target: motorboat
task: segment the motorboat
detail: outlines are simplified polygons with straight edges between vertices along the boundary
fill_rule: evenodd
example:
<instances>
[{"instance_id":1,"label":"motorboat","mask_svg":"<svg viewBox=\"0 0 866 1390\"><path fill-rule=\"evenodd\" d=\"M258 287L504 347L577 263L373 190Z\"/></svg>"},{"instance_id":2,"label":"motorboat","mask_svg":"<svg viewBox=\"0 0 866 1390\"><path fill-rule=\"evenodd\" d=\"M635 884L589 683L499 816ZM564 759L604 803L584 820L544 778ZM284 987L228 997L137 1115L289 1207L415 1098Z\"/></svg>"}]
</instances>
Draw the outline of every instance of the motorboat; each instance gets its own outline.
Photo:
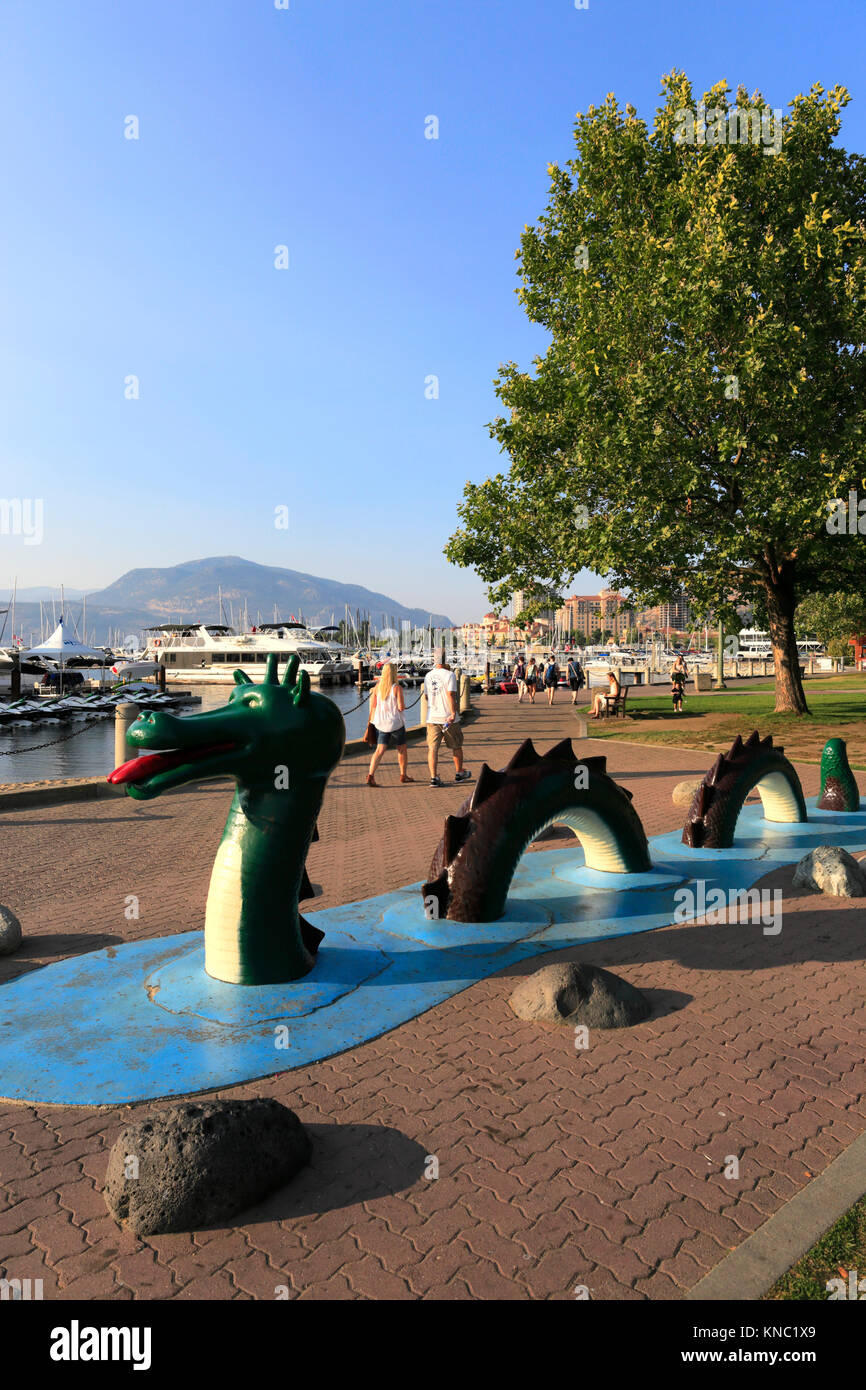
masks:
<instances>
[{"instance_id":1,"label":"motorboat","mask_svg":"<svg viewBox=\"0 0 866 1390\"><path fill-rule=\"evenodd\" d=\"M232 683L234 670L240 670L252 680L260 680L269 655L277 654L279 674L283 674L291 657L298 657L299 670L305 671L313 683L329 684L351 681L353 673L351 662L334 653L329 645L313 638L305 624L292 621L265 623L246 633L239 633L224 624L168 624L148 629L150 635L144 656L145 660L163 665L167 681Z\"/></svg>"}]
</instances>

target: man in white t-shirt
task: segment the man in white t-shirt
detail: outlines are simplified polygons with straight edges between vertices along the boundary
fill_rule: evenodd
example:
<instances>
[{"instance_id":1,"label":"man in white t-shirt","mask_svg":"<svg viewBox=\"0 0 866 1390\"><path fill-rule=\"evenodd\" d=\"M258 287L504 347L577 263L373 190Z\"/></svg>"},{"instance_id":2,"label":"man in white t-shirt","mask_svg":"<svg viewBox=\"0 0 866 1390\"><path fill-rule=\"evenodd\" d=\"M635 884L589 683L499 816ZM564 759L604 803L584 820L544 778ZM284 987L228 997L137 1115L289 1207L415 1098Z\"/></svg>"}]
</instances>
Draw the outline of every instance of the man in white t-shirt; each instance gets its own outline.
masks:
<instances>
[{"instance_id":1,"label":"man in white t-shirt","mask_svg":"<svg viewBox=\"0 0 866 1390\"><path fill-rule=\"evenodd\" d=\"M444 741L453 754L456 774L455 782L471 781L471 774L463 769L463 734L459 715L456 674L446 665L444 649L438 653L435 667L425 676L424 689L427 702L427 744L431 786L438 787L443 785L438 775L438 757L440 744Z\"/></svg>"}]
</instances>

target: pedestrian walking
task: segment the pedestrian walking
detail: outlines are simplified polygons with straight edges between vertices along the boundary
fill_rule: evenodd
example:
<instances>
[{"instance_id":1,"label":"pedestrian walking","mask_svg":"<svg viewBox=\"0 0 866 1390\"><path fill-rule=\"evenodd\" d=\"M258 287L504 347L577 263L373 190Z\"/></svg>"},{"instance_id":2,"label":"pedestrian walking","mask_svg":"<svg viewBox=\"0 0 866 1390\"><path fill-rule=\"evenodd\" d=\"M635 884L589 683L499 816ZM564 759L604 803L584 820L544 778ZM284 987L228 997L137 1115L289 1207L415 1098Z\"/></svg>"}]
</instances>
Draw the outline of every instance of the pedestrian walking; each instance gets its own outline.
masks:
<instances>
[{"instance_id":1,"label":"pedestrian walking","mask_svg":"<svg viewBox=\"0 0 866 1390\"><path fill-rule=\"evenodd\" d=\"M530 704L534 705L535 701L536 689L539 678L539 668L534 658L530 657L526 669L525 682Z\"/></svg>"},{"instance_id":2,"label":"pedestrian walking","mask_svg":"<svg viewBox=\"0 0 866 1390\"><path fill-rule=\"evenodd\" d=\"M582 666L578 658L571 655L567 664L566 674L569 686L572 693L572 705L576 705L580 691L585 683L585 678Z\"/></svg>"},{"instance_id":3,"label":"pedestrian walking","mask_svg":"<svg viewBox=\"0 0 866 1390\"><path fill-rule=\"evenodd\" d=\"M544 685L546 690L549 706L554 703L556 690L559 678L559 668L552 653L544 672Z\"/></svg>"},{"instance_id":4,"label":"pedestrian walking","mask_svg":"<svg viewBox=\"0 0 866 1390\"><path fill-rule=\"evenodd\" d=\"M672 667L670 676L672 693L673 712L682 713L683 709L684 687L688 674L686 663L682 655L678 654Z\"/></svg>"},{"instance_id":5,"label":"pedestrian walking","mask_svg":"<svg viewBox=\"0 0 866 1390\"><path fill-rule=\"evenodd\" d=\"M471 780L471 774L463 768L463 737L458 704L456 674L446 665L445 654L443 649L437 654L436 665L424 678L424 690L427 702L427 744L431 787L442 787L442 782L438 774L438 762L439 748L443 741L452 753L455 767L455 782L462 783Z\"/></svg>"},{"instance_id":6,"label":"pedestrian walking","mask_svg":"<svg viewBox=\"0 0 866 1390\"><path fill-rule=\"evenodd\" d=\"M526 681L526 665L523 656L519 656L514 671L514 678L517 688L518 703L522 703L527 692Z\"/></svg>"},{"instance_id":7,"label":"pedestrian walking","mask_svg":"<svg viewBox=\"0 0 866 1390\"><path fill-rule=\"evenodd\" d=\"M408 775L408 753L406 742L404 690L397 678L397 666L392 662L385 662L379 680L371 693L369 721L377 731L377 743L372 755L366 782L366 786L377 787L381 785L375 781L375 773L386 750L392 742L396 745L401 784L409 783L415 780Z\"/></svg>"}]
</instances>

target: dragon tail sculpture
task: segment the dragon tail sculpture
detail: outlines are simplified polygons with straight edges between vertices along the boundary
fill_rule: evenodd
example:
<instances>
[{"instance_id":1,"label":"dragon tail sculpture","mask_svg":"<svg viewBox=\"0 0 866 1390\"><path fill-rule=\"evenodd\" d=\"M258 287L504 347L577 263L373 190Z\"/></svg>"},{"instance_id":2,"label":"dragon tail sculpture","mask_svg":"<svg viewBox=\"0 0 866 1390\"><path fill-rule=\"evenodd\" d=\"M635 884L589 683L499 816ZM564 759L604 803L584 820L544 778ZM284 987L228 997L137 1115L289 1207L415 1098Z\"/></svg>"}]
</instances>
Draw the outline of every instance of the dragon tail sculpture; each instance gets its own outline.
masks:
<instances>
[{"instance_id":1,"label":"dragon tail sculpture","mask_svg":"<svg viewBox=\"0 0 866 1390\"><path fill-rule=\"evenodd\" d=\"M822 753L820 769L820 793L817 805L818 809L840 812L857 812L860 807L860 798L858 786L848 762L846 743L842 738L834 737L827 741Z\"/></svg>"}]
</instances>

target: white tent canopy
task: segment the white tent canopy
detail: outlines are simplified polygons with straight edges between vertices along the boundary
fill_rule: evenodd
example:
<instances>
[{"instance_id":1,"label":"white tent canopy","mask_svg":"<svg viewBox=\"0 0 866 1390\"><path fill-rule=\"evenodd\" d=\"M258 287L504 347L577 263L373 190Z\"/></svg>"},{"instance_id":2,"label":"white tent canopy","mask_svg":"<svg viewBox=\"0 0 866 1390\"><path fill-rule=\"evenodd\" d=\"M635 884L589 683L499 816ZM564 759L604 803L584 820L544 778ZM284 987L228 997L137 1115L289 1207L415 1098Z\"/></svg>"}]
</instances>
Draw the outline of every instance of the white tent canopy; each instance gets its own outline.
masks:
<instances>
[{"instance_id":1,"label":"white tent canopy","mask_svg":"<svg viewBox=\"0 0 866 1390\"><path fill-rule=\"evenodd\" d=\"M105 651L81 643L73 637L67 637L64 628L63 617L52 635L44 642L21 653L23 657L42 656L62 663L72 658L84 658L91 657L95 659L95 664L105 664Z\"/></svg>"}]
</instances>

